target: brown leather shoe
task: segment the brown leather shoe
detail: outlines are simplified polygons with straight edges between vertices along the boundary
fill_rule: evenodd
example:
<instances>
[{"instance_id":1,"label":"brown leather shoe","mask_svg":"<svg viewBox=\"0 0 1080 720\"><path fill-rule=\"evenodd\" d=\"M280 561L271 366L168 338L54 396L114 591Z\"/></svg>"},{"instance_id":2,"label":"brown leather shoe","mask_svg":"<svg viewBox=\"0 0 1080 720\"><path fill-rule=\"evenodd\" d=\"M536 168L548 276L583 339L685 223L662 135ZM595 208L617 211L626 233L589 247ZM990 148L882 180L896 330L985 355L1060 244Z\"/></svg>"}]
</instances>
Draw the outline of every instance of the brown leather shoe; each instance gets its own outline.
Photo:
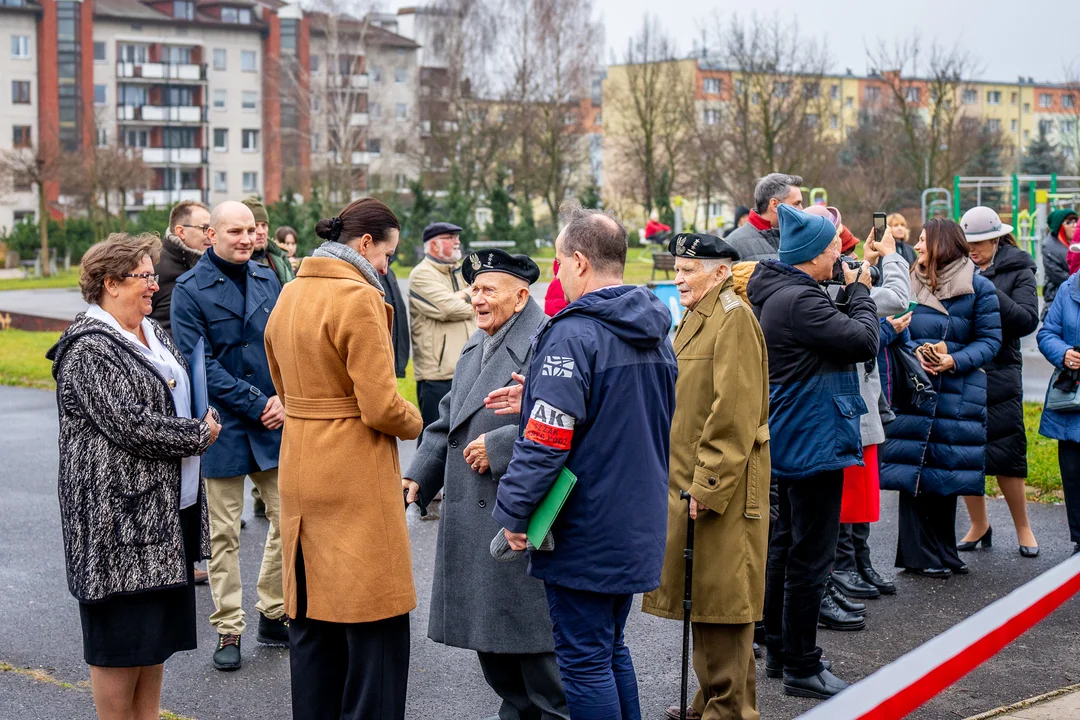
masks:
<instances>
[{"instance_id":1,"label":"brown leather shoe","mask_svg":"<svg viewBox=\"0 0 1080 720\"><path fill-rule=\"evenodd\" d=\"M680 707L679 705L672 705L667 708L665 712L667 717L671 720L681 720ZM701 716L698 712L694 710L692 706L688 706L686 716L687 720L701 720Z\"/></svg>"},{"instance_id":2,"label":"brown leather shoe","mask_svg":"<svg viewBox=\"0 0 1080 720\"><path fill-rule=\"evenodd\" d=\"M203 585L208 583L208 573L198 568L194 568L194 584L199 585Z\"/></svg>"}]
</instances>

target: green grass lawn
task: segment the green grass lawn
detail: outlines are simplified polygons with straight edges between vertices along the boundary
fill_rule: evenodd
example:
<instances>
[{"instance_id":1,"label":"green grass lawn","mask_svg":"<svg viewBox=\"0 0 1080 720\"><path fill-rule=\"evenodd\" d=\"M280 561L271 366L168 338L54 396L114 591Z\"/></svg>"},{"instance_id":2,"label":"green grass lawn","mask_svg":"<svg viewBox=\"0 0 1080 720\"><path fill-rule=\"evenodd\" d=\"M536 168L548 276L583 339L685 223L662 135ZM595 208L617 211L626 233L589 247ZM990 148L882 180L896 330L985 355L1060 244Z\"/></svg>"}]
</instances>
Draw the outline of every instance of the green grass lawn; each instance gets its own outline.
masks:
<instances>
[{"instance_id":1,"label":"green grass lawn","mask_svg":"<svg viewBox=\"0 0 1080 720\"><path fill-rule=\"evenodd\" d=\"M67 272L61 271L56 275L45 278L28 278L0 279L0 291L11 290L25 290L55 288L71 288L78 287L79 277L79 271L76 267Z\"/></svg>"}]
</instances>

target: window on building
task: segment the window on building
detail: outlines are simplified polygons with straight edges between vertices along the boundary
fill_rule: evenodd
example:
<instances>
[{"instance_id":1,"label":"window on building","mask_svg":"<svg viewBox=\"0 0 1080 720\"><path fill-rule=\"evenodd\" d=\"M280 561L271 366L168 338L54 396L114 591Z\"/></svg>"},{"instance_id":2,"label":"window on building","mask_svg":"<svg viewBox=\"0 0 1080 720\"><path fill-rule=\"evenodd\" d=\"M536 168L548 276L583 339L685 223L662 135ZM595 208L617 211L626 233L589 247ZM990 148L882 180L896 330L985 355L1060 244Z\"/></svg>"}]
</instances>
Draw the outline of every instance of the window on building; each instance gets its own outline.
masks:
<instances>
[{"instance_id":1,"label":"window on building","mask_svg":"<svg viewBox=\"0 0 1080 720\"><path fill-rule=\"evenodd\" d=\"M243 50L241 53L241 70L245 72L257 72L257 59L255 51Z\"/></svg>"},{"instance_id":2,"label":"window on building","mask_svg":"<svg viewBox=\"0 0 1080 720\"><path fill-rule=\"evenodd\" d=\"M147 130L140 130L128 129L123 136L125 146L132 148L144 148L149 146L149 134Z\"/></svg>"},{"instance_id":3,"label":"window on building","mask_svg":"<svg viewBox=\"0 0 1080 720\"><path fill-rule=\"evenodd\" d=\"M807 127L812 129L818 127L819 121L819 116L815 113L807 113L804 117L804 123Z\"/></svg>"},{"instance_id":4,"label":"window on building","mask_svg":"<svg viewBox=\"0 0 1080 720\"><path fill-rule=\"evenodd\" d=\"M282 53L292 55L296 54L298 42L297 37L299 29L299 21L295 19L283 19L280 24L281 44Z\"/></svg>"},{"instance_id":5,"label":"window on building","mask_svg":"<svg viewBox=\"0 0 1080 720\"><path fill-rule=\"evenodd\" d=\"M34 222L36 218L35 210L17 210L13 212L13 219L15 223L24 222Z\"/></svg>"},{"instance_id":6,"label":"window on building","mask_svg":"<svg viewBox=\"0 0 1080 720\"><path fill-rule=\"evenodd\" d=\"M1049 93L1040 93L1039 98L1039 107L1044 108L1051 108L1053 105L1053 96Z\"/></svg>"},{"instance_id":7,"label":"window on building","mask_svg":"<svg viewBox=\"0 0 1080 720\"><path fill-rule=\"evenodd\" d=\"M368 138L366 145L367 152L372 155L377 156L381 154L381 140L378 138Z\"/></svg>"},{"instance_id":8,"label":"window on building","mask_svg":"<svg viewBox=\"0 0 1080 720\"><path fill-rule=\"evenodd\" d=\"M228 150L228 128L215 128L213 132L214 144L213 146L215 151L224 152Z\"/></svg>"},{"instance_id":9,"label":"window on building","mask_svg":"<svg viewBox=\"0 0 1080 720\"><path fill-rule=\"evenodd\" d=\"M107 43L95 41L93 44L93 59L95 63L103 63L107 62Z\"/></svg>"},{"instance_id":10,"label":"window on building","mask_svg":"<svg viewBox=\"0 0 1080 720\"><path fill-rule=\"evenodd\" d=\"M258 172L244 172L242 176L242 190L246 193L253 193L258 191Z\"/></svg>"},{"instance_id":11,"label":"window on building","mask_svg":"<svg viewBox=\"0 0 1080 720\"><path fill-rule=\"evenodd\" d=\"M395 141L394 150L394 154L397 156L403 156L407 154L407 141L404 139L399 139Z\"/></svg>"},{"instance_id":12,"label":"window on building","mask_svg":"<svg viewBox=\"0 0 1080 720\"><path fill-rule=\"evenodd\" d=\"M1002 93L999 91L987 91L986 96L986 101L988 105L1000 105Z\"/></svg>"},{"instance_id":13,"label":"window on building","mask_svg":"<svg viewBox=\"0 0 1080 720\"><path fill-rule=\"evenodd\" d=\"M254 129L242 129L242 150L245 152L258 152L258 145L259 131Z\"/></svg>"},{"instance_id":14,"label":"window on building","mask_svg":"<svg viewBox=\"0 0 1080 720\"><path fill-rule=\"evenodd\" d=\"M94 84L94 104L97 106L102 106L107 105L107 85L101 84Z\"/></svg>"},{"instance_id":15,"label":"window on building","mask_svg":"<svg viewBox=\"0 0 1080 720\"><path fill-rule=\"evenodd\" d=\"M774 84L773 95L780 98L786 98L790 93L790 83L786 81L781 81Z\"/></svg>"},{"instance_id":16,"label":"window on building","mask_svg":"<svg viewBox=\"0 0 1080 720\"><path fill-rule=\"evenodd\" d=\"M196 148L201 144L199 140L201 136L201 131L194 128L175 128L165 127L162 133L163 143L163 147L170 148Z\"/></svg>"},{"instance_id":17,"label":"window on building","mask_svg":"<svg viewBox=\"0 0 1080 720\"><path fill-rule=\"evenodd\" d=\"M148 52L148 46L140 44L124 44L120 46L120 60L125 63L144 64L147 62Z\"/></svg>"},{"instance_id":18,"label":"window on building","mask_svg":"<svg viewBox=\"0 0 1080 720\"><path fill-rule=\"evenodd\" d=\"M908 87L905 91L905 102L916 104L921 102L921 88L917 87Z\"/></svg>"},{"instance_id":19,"label":"window on building","mask_svg":"<svg viewBox=\"0 0 1080 720\"><path fill-rule=\"evenodd\" d=\"M1025 141L1030 139L1030 130L1025 129L1023 132L1023 137Z\"/></svg>"},{"instance_id":20,"label":"window on building","mask_svg":"<svg viewBox=\"0 0 1080 720\"><path fill-rule=\"evenodd\" d=\"M30 81L13 80L11 84L12 92L12 97L11 102L14 104L31 104L31 98Z\"/></svg>"},{"instance_id":21,"label":"window on building","mask_svg":"<svg viewBox=\"0 0 1080 720\"><path fill-rule=\"evenodd\" d=\"M1075 96L1072 94L1066 94L1061 96L1061 101L1062 107L1067 109L1071 109L1075 107Z\"/></svg>"},{"instance_id":22,"label":"window on building","mask_svg":"<svg viewBox=\"0 0 1080 720\"><path fill-rule=\"evenodd\" d=\"M820 87L818 83L814 82L803 83L802 87L803 97L807 99L814 99L820 97Z\"/></svg>"},{"instance_id":23,"label":"window on building","mask_svg":"<svg viewBox=\"0 0 1080 720\"><path fill-rule=\"evenodd\" d=\"M1076 120L1072 119L1067 119L1062 121L1061 122L1061 129L1064 134L1073 134L1076 130L1077 125Z\"/></svg>"},{"instance_id":24,"label":"window on building","mask_svg":"<svg viewBox=\"0 0 1080 720\"><path fill-rule=\"evenodd\" d=\"M318 133L312 133L310 137L310 147L312 152L318 152L321 146L321 135Z\"/></svg>"},{"instance_id":25,"label":"window on building","mask_svg":"<svg viewBox=\"0 0 1080 720\"><path fill-rule=\"evenodd\" d=\"M195 88L184 86L182 87L168 87L164 95L164 104L169 107L189 107L196 106L196 93Z\"/></svg>"},{"instance_id":26,"label":"window on building","mask_svg":"<svg viewBox=\"0 0 1080 720\"><path fill-rule=\"evenodd\" d=\"M217 48L213 50L213 70L223 71L227 70L227 49L221 48Z\"/></svg>"},{"instance_id":27,"label":"window on building","mask_svg":"<svg viewBox=\"0 0 1080 720\"><path fill-rule=\"evenodd\" d=\"M760 102L760 94L757 92L751 92L751 103L754 105L758 105Z\"/></svg>"},{"instance_id":28,"label":"window on building","mask_svg":"<svg viewBox=\"0 0 1080 720\"><path fill-rule=\"evenodd\" d=\"M381 103L375 102L369 104L369 114L372 119L376 120L381 119Z\"/></svg>"},{"instance_id":29,"label":"window on building","mask_svg":"<svg viewBox=\"0 0 1080 720\"><path fill-rule=\"evenodd\" d=\"M569 127L577 124L578 120L577 115L571 112L569 113L564 113L563 121L564 125Z\"/></svg>"},{"instance_id":30,"label":"window on building","mask_svg":"<svg viewBox=\"0 0 1080 720\"><path fill-rule=\"evenodd\" d=\"M839 84L833 84L830 88L830 99L835 100L841 99L840 98L841 89Z\"/></svg>"},{"instance_id":31,"label":"window on building","mask_svg":"<svg viewBox=\"0 0 1080 720\"><path fill-rule=\"evenodd\" d=\"M321 112L321 97L313 94L311 97L311 111L316 114Z\"/></svg>"},{"instance_id":32,"label":"window on building","mask_svg":"<svg viewBox=\"0 0 1080 720\"><path fill-rule=\"evenodd\" d=\"M1017 106L1019 102L1019 92L1011 92L1010 97L1010 105Z\"/></svg>"},{"instance_id":33,"label":"window on building","mask_svg":"<svg viewBox=\"0 0 1080 720\"><path fill-rule=\"evenodd\" d=\"M11 56L15 59L26 59L30 57L30 38L26 35L11 35Z\"/></svg>"},{"instance_id":34,"label":"window on building","mask_svg":"<svg viewBox=\"0 0 1080 720\"><path fill-rule=\"evenodd\" d=\"M704 121L706 125L715 126L719 124L720 120L720 110L711 108L704 111Z\"/></svg>"},{"instance_id":35,"label":"window on building","mask_svg":"<svg viewBox=\"0 0 1080 720\"><path fill-rule=\"evenodd\" d=\"M868 103L875 103L880 100L881 90L879 86L866 86L864 93L864 101Z\"/></svg>"},{"instance_id":36,"label":"window on building","mask_svg":"<svg viewBox=\"0 0 1080 720\"><path fill-rule=\"evenodd\" d=\"M13 127L13 138L12 143L14 148L28 148L32 146L31 133L31 126L25 126L17 125Z\"/></svg>"},{"instance_id":37,"label":"window on building","mask_svg":"<svg viewBox=\"0 0 1080 720\"><path fill-rule=\"evenodd\" d=\"M990 133L997 133L1001 131L1001 120L992 118L986 120L986 131Z\"/></svg>"},{"instance_id":38,"label":"window on building","mask_svg":"<svg viewBox=\"0 0 1080 720\"><path fill-rule=\"evenodd\" d=\"M108 131L106 128L97 128L97 147L101 148L105 148L109 146L109 142Z\"/></svg>"},{"instance_id":39,"label":"window on building","mask_svg":"<svg viewBox=\"0 0 1080 720\"><path fill-rule=\"evenodd\" d=\"M1046 135L1050 134L1052 131L1052 121L1043 119L1039 121L1039 129L1041 134Z\"/></svg>"},{"instance_id":40,"label":"window on building","mask_svg":"<svg viewBox=\"0 0 1080 720\"><path fill-rule=\"evenodd\" d=\"M318 73L320 70L320 57L315 54L311 54L309 60L309 64L310 72L314 73Z\"/></svg>"},{"instance_id":41,"label":"window on building","mask_svg":"<svg viewBox=\"0 0 1080 720\"><path fill-rule=\"evenodd\" d=\"M242 91L242 110L248 112L252 112L256 111L257 107L258 94L254 91Z\"/></svg>"},{"instance_id":42,"label":"window on building","mask_svg":"<svg viewBox=\"0 0 1080 720\"><path fill-rule=\"evenodd\" d=\"M1023 106L1023 111L1026 115L1027 114L1031 112L1031 107L1030 103L1024 103Z\"/></svg>"},{"instance_id":43,"label":"window on building","mask_svg":"<svg viewBox=\"0 0 1080 720\"><path fill-rule=\"evenodd\" d=\"M1017 120L1013 119L1011 122L1010 127L1010 131L1014 133L1017 131L1018 124Z\"/></svg>"},{"instance_id":44,"label":"window on building","mask_svg":"<svg viewBox=\"0 0 1080 720\"><path fill-rule=\"evenodd\" d=\"M962 92L962 104L967 105L974 105L978 103L978 92L974 89L964 89Z\"/></svg>"},{"instance_id":45,"label":"window on building","mask_svg":"<svg viewBox=\"0 0 1080 720\"><path fill-rule=\"evenodd\" d=\"M834 114L830 116L830 129L839 129L839 116Z\"/></svg>"},{"instance_id":46,"label":"window on building","mask_svg":"<svg viewBox=\"0 0 1080 720\"><path fill-rule=\"evenodd\" d=\"M721 92L721 82L719 78L705 78L703 82L703 90L705 94L714 95L719 95Z\"/></svg>"},{"instance_id":47,"label":"window on building","mask_svg":"<svg viewBox=\"0 0 1080 720\"><path fill-rule=\"evenodd\" d=\"M192 47L166 46L163 50L163 60L166 64L177 65L192 64Z\"/></svg>"},{"instance_id":48,"label":"window on building","mask_svg":"<svg viewBox=\"0 0 1080 720\"><path fill-rule=\"evenodd\" d=\"M400 67L396 67L394 71L395 83L400 84L404 84L406 81L406 68L398 66Z\"/></svg>"},{"instance_id":49,"label":"window on building","mask_svg":"<svg viewBox=\"0 0 1080 720\"><path fill-rule=\"evenodd\" d=\"M376 83L382 83L382 70L380 66L376 65L371 65L369 69L369 73L371 77L371 82Z\"/></svg>"},{"instance_id":50,"label":"window on building","mask_svg":"<svg viewBox=\"0 0 1080 720\"><path fill-rule=\"evenodd\" d=\"M850 108L854 107L853 106L854 98L851 96L849 96L845 98L845 107Z\"/></svg>"},{"instance_id":51,"label":"window on building","mask_svg":"<svg viewBox=\"0 0 1080 720\"><path fill-rule=\"evenodd\" d=\"M219 192L224 193L228 191L227 171L215 171L214 176L214 183L213 187L215 192Z\"/></svg>"},{"instance_id":52,"label":"window on building","mask_svg":"<svg viewBox=\"0 0 1080 720\"><path fill-rule=\"evenodd\" d=\"M396 119L399 121L403 121L408 119L408 108L407 104L403 103L396 103Z\"/></svg>"},{"instance_id":53,"label":"window on building","mask_svg":"<svg viewBox=\"0 0 1080 720\"><path fill-rule=\"evenodd\" d=\"M241 24L251 24L251 12L249 8L222 7L221 12L221 20L226 23Z\"/></svg>"},{"instance_id":54,"label":"window on building","mask_svg":"<svg viewBox=\"0 0 1080 720\"><path fill-rule=\"evenodd\" d=\"M736 95L744 95L745 84L742 79L736 79L734 85Z\"/></svg>"},{"instance_id":55,"label":"window on building","mask_svg":"<svg viewBox=\"0 0 1080 720\"><path fill-rule=\"evenodd\" d=\"M190 0L174 0L173 5L173 17L177 19L188 20L190 21L194 19L194 3Z\"/></svg>"}]
</instances>

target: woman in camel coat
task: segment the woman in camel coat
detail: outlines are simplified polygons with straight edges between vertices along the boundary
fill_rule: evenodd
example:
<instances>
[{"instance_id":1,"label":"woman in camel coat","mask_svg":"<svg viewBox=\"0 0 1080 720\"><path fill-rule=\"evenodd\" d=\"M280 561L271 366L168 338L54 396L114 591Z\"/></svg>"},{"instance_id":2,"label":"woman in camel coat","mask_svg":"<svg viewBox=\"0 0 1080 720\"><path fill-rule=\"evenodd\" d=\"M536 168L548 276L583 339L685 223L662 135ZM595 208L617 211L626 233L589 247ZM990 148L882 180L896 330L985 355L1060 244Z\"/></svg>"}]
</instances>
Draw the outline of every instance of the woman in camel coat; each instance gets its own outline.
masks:
<instances>
[{"instance_id":1,"label":"woman in camel coat","mask_svg":"<svg viewBox=\"0 0 1080 720\"><path fill-rule=\"evenodd\" d=\"M420 412L398 394L390 332L393 311L384 301L378 274L385 273L398 242L398 220L380 201L366 197L351 204L337 218L320 220L315 231L327 241L303 263L296 280L286 285L268 322L265 339L271 374L286 411L279 470L280 511L285 609L290 619L293 716L296 720L332 718L374 720L404 718L409 655L409 611L416 606L396 438L415 439L422 427Z\"/></svg>"}]
</instances>

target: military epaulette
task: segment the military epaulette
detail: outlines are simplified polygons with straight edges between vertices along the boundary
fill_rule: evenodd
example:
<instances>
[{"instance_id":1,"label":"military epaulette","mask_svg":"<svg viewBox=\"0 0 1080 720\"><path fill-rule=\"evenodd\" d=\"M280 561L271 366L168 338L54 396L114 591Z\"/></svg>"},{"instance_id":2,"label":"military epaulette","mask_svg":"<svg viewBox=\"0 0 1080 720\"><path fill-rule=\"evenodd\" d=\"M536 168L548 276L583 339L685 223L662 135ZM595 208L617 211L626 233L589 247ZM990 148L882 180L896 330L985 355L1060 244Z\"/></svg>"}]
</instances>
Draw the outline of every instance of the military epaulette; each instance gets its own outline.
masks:
<instances>
[{"instance_id":1,"label":"military epaulette","mask_svg":"<svg viewBox=\"0 0 1080 720\"><path fill-rule=\"evenodd\" d=\"M742 305L741 301L733 290L730 288L721 292L720 297L724 311L728 313Z\"/></svg>"}]
</instances>

